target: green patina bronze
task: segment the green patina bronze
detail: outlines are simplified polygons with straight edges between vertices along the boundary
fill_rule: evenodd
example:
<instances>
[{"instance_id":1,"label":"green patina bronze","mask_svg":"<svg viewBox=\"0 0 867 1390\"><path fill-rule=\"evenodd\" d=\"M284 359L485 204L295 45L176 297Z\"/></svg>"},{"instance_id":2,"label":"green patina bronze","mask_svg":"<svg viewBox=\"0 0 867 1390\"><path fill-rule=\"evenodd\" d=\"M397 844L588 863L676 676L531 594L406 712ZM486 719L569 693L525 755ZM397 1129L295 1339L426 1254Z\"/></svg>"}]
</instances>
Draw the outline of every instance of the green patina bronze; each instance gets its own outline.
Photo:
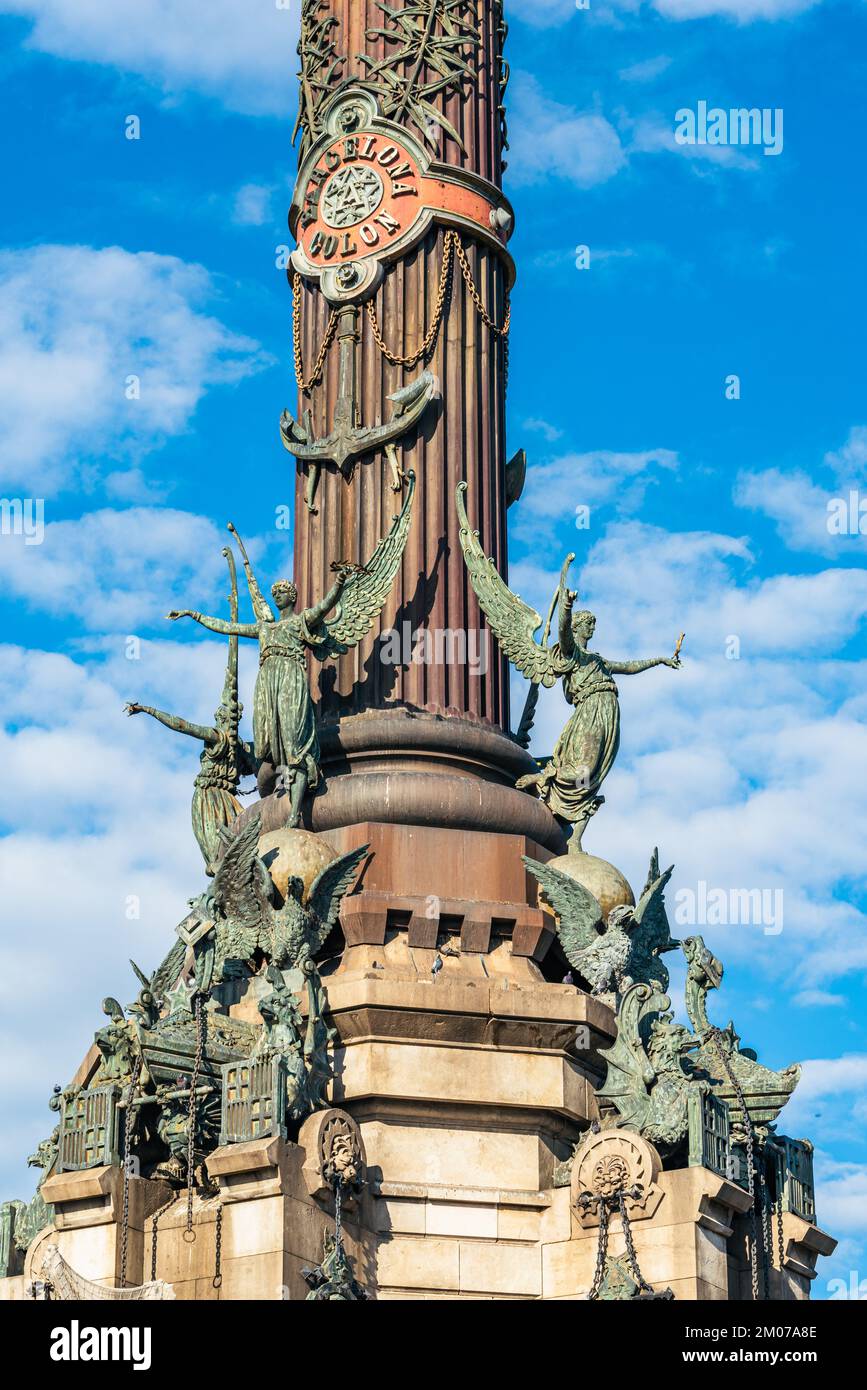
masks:
<instances>
[{"instance_id":1,"label":"green patina bronze","mask_svg":"<svg viewBox=\"0 0 867 1390\"><path fill-rule=\"evenodd\" d=\"M673 1153L691 1130L694 1153L715 1151L714 1168L722 1165L722 1149L729 1145L729 1126L694 1104L694 1097L711 1095L730 1109L730 1143L742 1145L747 1141L747 1126L740 1102L742 1096L754 1140L761 1144L769 1137L770 1127L798 1083L800 1068L795 1066L778 1073L760 1065L753 1050L742 1049L733 1024L721 1031L709 1024L706 1001L709 991L720 986L724 969L698 936L681 943L687 962L686 1004L692 1031L673 1022L669 998L654 984L634 984L622 994L617 1014L617 1038L612 1047L602 1052L608 1068L604 1085L598 1092L600 1101L617 1116L612 1123L637 1130L665 1153Z\"/></svg>"},{"instance_id":2,"label":"green patina bronze","mask_svg":"<svg viewBox=\"0 0 867 1390\"><path fill-rule=\"evenodd\" d=\"M687 1010L696 1038L696 1061L714 1081L716 1093L733 1107L733 1134L736 1141L743 1140L743 1118L739 1111L738 1088L742 1093L751 1124L758 1139L762 1140L797 1086L801 1075L801 1066L794 1064L778 1072L761 1065L754 1050L741 1047L741 1040L731 1021L725 1030L714 1028L707 1018L707 998L709 991L720 988L724 973L724 966L707 948L701 936L685 940L683 948L688 964L686 991Z\"/></svg>"},{"instance_id":3,"label":"green patina bronze","mask_svg":"<svg viewBox=\"0 0 867 1390\"><path fill-rule=\"evenodd\" d=\"M320 113L335 84L339 79L346 60L338 54L334 39L334 30L339 28L339 22L329 11L323 0L302 0L300 33L298 54L301 59L299 109L293 136L293 144L300 133L302 137L301 152L302 159L310 144L322 131Z\"/></svg>"},{"instance_id":4,"label":"green patina bronze","mask_svg":"<svg viewBox=\"0 0 867 1390\"><path fill-rule=\"evenodd\" d=\"M170 612L171 621L189 617L215 633L259 641L260 667L254 698L254 752L260 763L260 791L268 781L290 797L290 827L300 825L304 797L318 785L320 753L314 708L308 687L306 663L308 650L322 662L345 654L367 636L391 589L403 555L411 524L414 478L412 474L403 509L365 567L341 562L332 566L337 575L334 585L319 603L298 614L296 586L281 579L271 590L279 618L264 598L242 545L242 554L256 621L250 624L228 622L190 610Z\"/></svg>"},{"instance_id":5,"label":"green patina bronze","mask_svg":"<svg viewBox=\"0 0 867 1390\"><path fill-rule=\"evenodd\" d=\"M213 875L221 845L220 830L231 825L243 810L237 796L242 777L256 775L259 767L252 746L239 735L240 722L243 711L238 695L238 636L231 636L229 643L229 654L222 697L215 714L213 726L203 726L146 705L131 702L126 708L128 715L147 714L169 729L201 742L200 771L195 780L192 808L193 831L202 853L208 874ZM231 580L230 614L232 623L238 623L238 591L234 555L227 548L223 553L229 565Z\"/></svg>"},{"instance_id":6,"label":"green patina bronze","mask_svg":"<svg viewBox=\"0 0 867 1390\"><path fill-rule=\"evenodd\" d=\"M622 995L617 1014L617 1036L613 1045L601 1052L607 1063L606 1083L598 1090L599 1101L617 1113L614 1125L635 1130L657 1146L663 1154L670 1153L683 1141L689 1130L688 1095L692 1086L708 1089L707 1079L695 1073L687 1054L697 1044L687 1029L674 1023L669 998L652 984L633 984Z\"/></svg>"},{"instance_id":7,"label":"green patina bronze","mask_svg":"<svg viewBox=\"0 0 867 1390\"><path fill-rule=\"evenodd\" d=\"M350 1260L339 1236L327 1233L325 1237L325 1252L321 1264L313 1269L304 1269L302 1273L311 1290L306 1301L368 1301L369 1296L354 1277Z\"/></svg>"},{"instance_id":8,"label":"green patina bronze","mask_svg":"<svg viewBox=\"0 0 867 1390\"><path fill-rule=\"evenodd\" d=\"M327 865L314 881L305 903L303 880L291 876L286 899L280 898L264 860L259 856L260 815L257 810L237 836L226 835L225 849L210 889L193 903L191 912L177 928L180 939L193 951L196 989L206 996L214 984L255 974L261 957L283 970L302 969L316 957L337 920L342 899L353 885L369 847L362 846Z\"/></svg>"},{"instance_id":9,"label":"green patina bronze","mask_svg":"<svg viewBox=\"0 0 867 1390\"><path fill-rule=\"evenodd\" d=\"M664 990L668 987L669 975L659 956L678 947L679 943L672 939L664 901L664 891L674 869L660 873L658 853L655 849L651 862L647 883L637 907L619 906L612 910L605 921L599 902L591 892L569 875L550 865L525 857L523 861L527 869L539 882L545 897L558 916L558 936L565 955L573 968L589 985L593 994L621 993L633 983L654 983Z\"/></svg>"},{"instance_id":10,"label":"green patina bronze","mask_svg":"<svg viewBox=\"0 0 867 1390\"><path fill-rule=\"evenodd\" d=\"M570 851L580 851L587 824L604 802L599 791L612 769L620 747L620 707L615 675L632 676L662 666L677 670L681 665L679 649L673 657L621 662L609 660L588 649L597 621L591 612L573 612L578 594L566 588L566 575L574 556L568 557L556 603L559 608L559 639L554 645L539 645L534 636L544 625L541 616L508 588L492 559L486 556L468 520L465 504L466 483L457 487L460 539L470 580L484 613L505 655L532 684L552 688L559 680L574 711L547 765L539 773L520 778L518 788L538 795L570 834Z\"/></svg>"}]
</instances>

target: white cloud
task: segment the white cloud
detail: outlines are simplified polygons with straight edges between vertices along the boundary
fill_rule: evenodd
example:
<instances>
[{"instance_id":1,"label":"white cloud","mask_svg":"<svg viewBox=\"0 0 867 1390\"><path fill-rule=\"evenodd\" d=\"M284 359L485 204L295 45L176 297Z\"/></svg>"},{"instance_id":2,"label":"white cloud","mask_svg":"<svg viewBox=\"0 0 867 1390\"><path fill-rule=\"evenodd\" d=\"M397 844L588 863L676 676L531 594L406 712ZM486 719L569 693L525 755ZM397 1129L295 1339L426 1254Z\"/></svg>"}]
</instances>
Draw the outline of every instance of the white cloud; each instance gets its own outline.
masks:
<instances>
[{"instance_id":1,"label":"white cloud","mask_svg":"<svg viewBox=\"0 0 867 1390\"><path fill-rule=\"evenodd\" d=\"M20 488L26 496L43 495L87 477L95 458L104 454L114 466L115 479L168 436L185 430L208 387L237 382L271 362L254 341L234 334L202 308L217 292L207 270L171 257L123 250L43 245L29 250L0 252L0 446L5 490Z\"/></svg>"},{"instance_id":2,"label":"white cloud","mask_svg":"<svg viewBox=\"0 0 867 1390\"><path fill-rule=\"evenodd\" d=\"M212 522L194 514L168 509L131 508L123 511L104 509L89 513L79 520L48 523L42 546L28 546L23 537L4 537L0 543L0 575L9 594L22 597L30 606L60 618L72 614L79 625L90 631L131 633L158 625L173 606L199 609L227 583L225 562L220 553L230 538Z\"/></svg>"},{"instance_id":3,"label":"white cloud","mask_svg":"<svg viewBox=\"0 0 867 1390\"><path fill-rule=\"evenodd\" d=\"M532 417L524 420L523 427L528 430L541 434L547 443L552 443L563 437L563 431L544 419Z\"/></svg>"},{"instance_id":4,"label":"white cloud","mask_svg":"<svg viewBox=\"0 0 867 1390\"><path fill-rule=\"evenodd\" d=\"M294 103L299 4L279 5L271 0L120 0L107 5L104 0L0 0L0 13L21 16L34 22L26 41L29 47L62 58L106 64L143 77L173 98L191 91L215 97L231 108L247 113L287 116Z\"/></svg>"},{"instance_id":5,"label":"white cloud","mask_svg":"<svg viewBox=\"0 0 867 1390\"><path fill-rule=\"evenodd\" d=\"M538 521L553 521L574 516L577 505L591 507L591 525L594 508L613 503L620 512L628 513L640 506L648 488L657 480L660 471L673 472L678 468L677 453L666 448L629 453L605 450L559 456L549 461L536 462L528 472L527 484L515 520L515 534L519 537L538 533Z\"/></svg>"},{"instance_id":6,"label":"white cloud","mask_svg":"<svg viewBox=\"0 0 867 1390\"><path fill-rule=\"evenodd\" d=\"M512 146L509 159L509 178L518 185L536 185L556 176L584 188L606 182L625 166L626 158L618 134L612 125L601 115L581 112L550 99L536 78L524 73L515 73L510 88Z\"/></svg>"},{"instance_id":7,"label":"white cloud","mask_svg":"<svg viewBox=\"0 0 867 1390\"><path fill-rule=\"evenodd\" d=\"M816 553L839 559L863 552L867 546L867 443L867 426L852 427L844 445L838 450L827 453L816 477L801 470L768 469L742 472L735 483L734 499L739 506L761 512L775 523L778 536L792 550Z\"/></svg>"},{"instance_id":8,"label":"white cloud","mask_svg":"<svg viewBox=\"0 0 867 1390\"><path fill-rule=\"evenodd\" d=\"M237 225L262 226L271 219L274 186L250 183L242 186L236 193L233 205L232 218Z\"/></svg>"},{"instance_id":9,"label":"white cloud","mask_svg":"<svg viewBox=\"0 0 867 1390\"><path fill-rule=\"evenodd\" d=\"M795 1006L803 1008L836 1008L845 1007L847 1002L845 996L824 991L812 989L814 990L803 990L795 995L792 1002Z\"/></svg>"},{"instance_id":10,"label":"white cloud","mask_svg":"<svg viewBox=\"0 0 867 1390\"><path fill-rule=\"evenodd\" d=\"M621 80L628 82L650 82L667 70L671 66L672 59L666 55L659 55L655 57L641 61L619 71L618 75Z\"/></svg>"},{"instance_id":11,"label":"white cloud","mask_svg":"<svg viewBox=\"0 0 867 1390\"><path fill-rule=\"evenodd\" d=\"M26 1195L34 1185L25 1168L26 1156L54 1125L46 1104L53 1084L68 1082L101 1023L100 1000L109 994L129 1003L138 989L127 960L132 955L144 969L153 969L171 945L188 898L202 890L206 881L190 823L190 800L200 752L194 742L163 729L144 717L126 718L123 703L134 697L199 721L211 721L222 687L226 643L214 638L194 645L175 642L144 644L139 662L126 662L121 645L107 641L103 661L80 662L58 654L0 645L0 764L0 876L4 929L0 946L0 1084L5 1105L15 1102L14 1142L0 1150L3 1196ZM243 665L247 709L256 651ZM38 1047L32 1044L35 1006L38 1010ZM138 899L139 917L129 916L130 898Z\"/></svg>"},{"instance_id":12,"label":"white cloud","mask_svg":"<svg viewBox=\"0 0 867 1390\"><path fill-rule=\"evenodd\" d=\"M759 150L747 153L743 147L731 145L681 144L676 140L674 119L655 114L642 116L632 124L632 137L627 147L627 155L670 153L685 158L691 162L694 172L700 174L705 173L714 166L745 171L755 171L760 167Z\"/></svg>"}]
</instances>

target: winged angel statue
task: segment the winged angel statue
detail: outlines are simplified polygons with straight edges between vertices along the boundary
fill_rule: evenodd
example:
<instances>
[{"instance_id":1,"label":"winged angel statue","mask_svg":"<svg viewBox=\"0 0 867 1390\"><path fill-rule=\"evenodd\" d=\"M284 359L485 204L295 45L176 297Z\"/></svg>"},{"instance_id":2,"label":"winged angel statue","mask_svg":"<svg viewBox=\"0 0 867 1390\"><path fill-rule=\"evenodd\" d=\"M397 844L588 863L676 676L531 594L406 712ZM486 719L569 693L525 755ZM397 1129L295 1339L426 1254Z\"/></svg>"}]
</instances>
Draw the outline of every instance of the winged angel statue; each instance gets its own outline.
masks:
<instances>
[{"instance_id":1,"label":"winged angel statue","mask_svg":"<svg viewBox=\"0 0 867 1390\"><path fill-rule=\"evenodd\" d=\"M314 708L307 684L306 658L308 649L322 662L345 654L368 635L389 593L402 558L410 528L415 477L411 472L404 506L365 567L339 562L332 564L337 579L322 601L302 612L297 612L298 591L293 583L280 579L271 590L279 618L264 598L238 533L230 526L241 549L256 622L248 624L212 618L190 610L174 611L167 616L173 621L187 616L214 633L259 640L260 668L254 695L254 742L256 758L261 761L260 789L275 772L279 787L291 797L290 828L300 825L304 796L318 786L320 751Z\"/></svg>"},{"instance_id":2,"label":"winged angel statue","mask_svg":"<svg viewBox=\"0 0 867 1390\"><path fill-rule=\"evenodd\" d=\"M680 669L680 642L673 657L623 662L611 661L588 649L596 627L596 617L588 611L574 612L577 594L566 588L566 577L574 556L570 556L564 568L560 587L540 644L534 637L543 625L540 615L507 587L492 559L486 556L468 522L464 497L468 485L460 483L457 492L460 538L468 573L479 603L504 653L534 687L552 688L559 680L574 711L547 766L537 774L520 779L518 788L535 792L571 835L570 851L580 851L586 826L605 800L598 794L615 761L620 747L620 713L618 689L613 677L639 674L659 666ZM559 605L559 641L547 645L555 605Z\"/></svg>"},{"instance_id":3,"label":"winged angel statue","mask_svg":"<svg viewBox=\"0 0 867 1390\"><path fill-rule=\"evenodd\" d=\"M647 883L637 907L618 906L610 912L605 923L599 902L588 889L552 865L524 858L525 866L537 879L547 900L559 916L558 934L564 953L575 971L589 984L594 995L616 992L619 996L634 983L655 984L665 991L669 982L668 971L659 958L662 954L677 949L680 943L672 939L664 901L664 892L674 868L660 874L658 853L655 849L651 862Z\"/></svg>"}]
</instances>

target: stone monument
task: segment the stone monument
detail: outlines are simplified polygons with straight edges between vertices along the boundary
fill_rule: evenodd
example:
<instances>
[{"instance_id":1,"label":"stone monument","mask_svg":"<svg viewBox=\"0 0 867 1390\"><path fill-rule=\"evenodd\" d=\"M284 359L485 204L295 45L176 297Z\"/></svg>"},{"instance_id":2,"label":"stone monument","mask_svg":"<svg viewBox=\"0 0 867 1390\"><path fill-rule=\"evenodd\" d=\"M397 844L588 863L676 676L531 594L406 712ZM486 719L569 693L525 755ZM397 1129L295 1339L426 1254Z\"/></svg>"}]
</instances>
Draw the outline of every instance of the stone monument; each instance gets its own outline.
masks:
<instances>
[{"instance_id":1,"label":"stone monument","mask_svg":"<svg viewBox=\"0 0 867 1390\"><path fill-rule=\"evenodd\" d=\"M780 1135L776 1120L798 1080L797 1067L776 1074L707 1017L707 995L722 984L722 967L700 939L673 940L664 904L669 875L654 851L643 892L581 842L621 743L617 680L661 663L677 671L682 653L617 664L590 650L596 622L567 587L569 560L546 622L508 588L507 519L524 486L526 456L505 446L513 213L501 187L507 149L504 0L303 0L300 50L299 172L291 213L297 406L274 425L296 479L294 579L278 579L267 601L235 530L253 616L241 616L233 560L229 617L179 612L230 640L226 690L212 729L133 705L204 745L192 816L207 873L155 971L135 967L138 994L127 1007L110 998L90 1052L50 1104L58 1123L31 1162L43 1172L35 1198L2 1206L0 1298L237 1300L806 1299L818 1257L835 1247L816 1223L810 1144ZM527 752L538 687L561 683L573 713L551 759L542 765ZM252 739L241 737L236 648L242 637L261 647ZM664 956L687 954L689 1027L673 1021ZM519 722L509 710L510 662L531 680L531 697ZM242 771L256 774L260 799L242 812L234 796Z\"/></svg>"}]
</instances>

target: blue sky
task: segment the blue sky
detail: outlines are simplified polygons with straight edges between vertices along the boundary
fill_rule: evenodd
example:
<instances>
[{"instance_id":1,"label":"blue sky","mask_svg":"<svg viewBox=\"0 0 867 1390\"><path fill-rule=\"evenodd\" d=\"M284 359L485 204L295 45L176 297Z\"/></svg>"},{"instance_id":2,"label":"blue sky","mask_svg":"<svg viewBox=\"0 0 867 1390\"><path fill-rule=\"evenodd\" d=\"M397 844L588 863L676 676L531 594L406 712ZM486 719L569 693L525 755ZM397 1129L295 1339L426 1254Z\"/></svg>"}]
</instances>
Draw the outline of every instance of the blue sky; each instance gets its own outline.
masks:
<instances>
[{"instance_id":1,"label":"blue sky","mask_svg":"<svg viewBox=\"0 0 867 1390\"><path fill-rule=\"evenodd\" d=\"M641 882L651 846L678 865L673 888L785 889L784 929L709 925L703 932L729 970L712 1010L774 1067L804 1059L806 1074L783 1127L818 1143L820 1221L843 1241L816 1281L818 1297L867 1278L867 1108L865 822L867 537L828 535L827 501L867 487L867 404L864 399L864 93L867 11L862 3L781 3L777 0L658 0L657 4L512 3L509 190L518 211L509 444L528 448L532 469L524 501L511 513L513 583L544 609L566 550L578 551L581 596L600 616L596 646L610 657L668 654L684 628L686 668L624 683L624 750L586 844ZM144 699L198 719L211 715L221 689L221 648L163 623L169 607L219 603L226 587L220 549L230 515L268 574L288 570L291 537L274 529L275 508L292 499L292 476L276 435L280 411L292 402L289 288L276 265L294 173L295 16L266 0L0 0L5 205L0 260L0 496L45 498L45 543L0 536L0 757L0 858L4 927L0 953L2 1194L28 1193L23 1160L47 1130L50 1085L67 1080L95 1027L103 994L130 991L127 956L155 962L201 873L187 818L196 750L121 715L125 699ZM782 109L785 147L775 158L754 147L676 145L675 112L698 105ZM541 708L538 751L550 750L566 709L555 691ZM590 530L575 527L576 506L590 506ZM125 139L127 116L140 117L141 139ZM728 376L740 377L740 400L725 398ZM590 247L590 269L575 267L580 245ZM142 383L138 400L124 394L130 375ZM139 660L128 661L130 635L141 638Z\"/></svg>"}]
</instances>

